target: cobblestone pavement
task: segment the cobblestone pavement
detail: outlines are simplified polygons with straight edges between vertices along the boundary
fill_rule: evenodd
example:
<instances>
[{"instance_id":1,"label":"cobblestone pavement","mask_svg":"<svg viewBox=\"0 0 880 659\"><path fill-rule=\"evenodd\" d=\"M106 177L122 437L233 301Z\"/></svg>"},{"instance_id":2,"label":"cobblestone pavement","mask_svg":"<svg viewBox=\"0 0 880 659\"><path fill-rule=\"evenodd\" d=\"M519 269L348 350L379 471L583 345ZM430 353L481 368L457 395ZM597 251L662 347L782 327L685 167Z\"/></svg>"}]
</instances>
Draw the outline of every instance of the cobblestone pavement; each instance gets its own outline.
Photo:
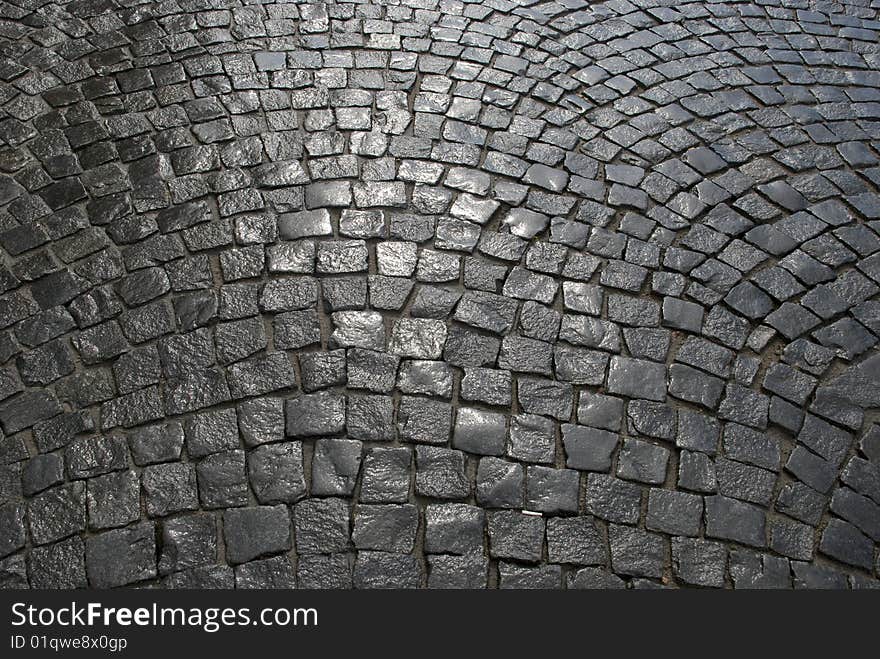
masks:
<instances>
[{"instance_id":1,"label":"cobblestone pavement","mask_svg":"<svg viewBox=\"0 0 880 659\"><path fill-rule=\"evenodd\" d=\"M243 3L238 0L74 0L0 2L0 580L5 587L570 587L877 587L880 528L880 24L878 0L741 2L432 0L343 3Z\"/></svg>"}]
</instances>

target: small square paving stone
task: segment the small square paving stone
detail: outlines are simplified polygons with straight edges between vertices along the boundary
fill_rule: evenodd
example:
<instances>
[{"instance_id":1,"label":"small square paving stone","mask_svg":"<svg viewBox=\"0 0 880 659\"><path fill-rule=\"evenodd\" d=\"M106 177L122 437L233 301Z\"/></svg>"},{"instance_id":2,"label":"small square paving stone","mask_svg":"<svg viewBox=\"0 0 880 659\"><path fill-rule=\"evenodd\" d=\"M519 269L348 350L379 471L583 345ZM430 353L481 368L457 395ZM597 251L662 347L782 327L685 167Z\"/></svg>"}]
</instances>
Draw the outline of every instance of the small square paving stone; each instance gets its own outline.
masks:
<instances>
[{"instance_id":1,"label":"small square paving stone","mask_svg":"<svg viewBox=\"0 0 880 659\"><path fill-rule=\"evenodd\" d=\"M24 556L20 555L14 555L0 561L0 585L7 590L23 590L28 588L27 569Z\"/></svg>"},{"instance_id":2,"label":"small square paving stone","mask_svg":"<svg viewBox=\"0 0 880 659\"><path fill-rule=\"evenodd\" d=\"M413 556L405 554L397 554L375 551L360 551L354 565L353 583L357 589L403 589L418 588L422 582L422 571L417 559Z\"/></svg>"},{"instance_id":3,"label":"small square paving stone","mask_svg":"<svg viewBox=\"0 0 880 659\"><path fill-rule=\"evenodd\" d=\"M672 538L672 552L673 572L675 576L686 584L704 587L723 588L725 581L725 570L727 562L727 551L721 543L695 538L677 538Z\"/></svg>"},{"instance_id":4,"label":"small square paving stone","mask_svg":"<svg viewBox=\"0 0 880 659\"><path fill-rule=\"evenodd\" d=\"M185 437L182 425L176 421L170 421L161 424L143 427L132 431L128 434L129 445L135 464L139 466L177 460L181 453Z\"/></svg>"},{"instance_id":5,"label":"small square paving stone","mask_svg":"<svg viewBox=\"0 0 880 659\"><path fill-rule=\"evenodd\" d=\"M321 341L321 328L317 313L312 309L300 311L292 311L275 315L273 322L273 335L275 347L284 350L301 348Z\"/></svg>"},{"instance_id":6,"label":"small square paving stone","mask_svg":"<svg viewBox=\"0 0 880 659\"><path fill-rule=\"evenodd\" d=\"M623 416L623 401L618 398L601 394L589 394L583 391L579 398L579 403L577 409L577 418L579 423L590 427L613 431L619 431L621 427L621 420Z\"/></svg>"},{"instance_id":7,"label":"small square paving stone","mask_svg":"<svg viewBox=\"0 0 880 659\"><path fill-rule=\"evenodd\" d=\"M588 474L585 498L587 511L599 518L615 523L634 524L638 521L641 509L642 488L632 483L604 474Z\"/></svg>"},{"instance_id":8,"label":"small square paving stone","mask_svg":"<svg viewBox=\"0 0 880 659\"><path fill-rule=\"evenodd\" d=\"M721 379L709 376L696 369L680 364L671 364L669 368L669 394L676 398L698 404L709 409L715 409L718 405L722 395L724 384Z\"/></svg>"},{"instance_id":9,"label":"small square paving stone","mask_svg":"<svg viewBox=\"0 0 880 659\"><path fill-rule=\"evenodd\" d=\"M405 304L415 283L410 279L399 277L388 277L380 275L369 275L368 279L369 285L369 299L371 307L381 310L400 310Z\"/></svg>"},{"instance_id":10,"label":"small square paving stone","mask_svg":"<svg viewBox=\"0 0 880 659\"><path fill-rule=\"evenodd\" d=\"M300 442L293 441L260 446L250 451L247 456L248 480L257 500L263 504L286 503L291 504L306 495L302 446Z\"/></svg>"},{"instance_id":11,"label":"small square paving stone","mask_svg":"<svg viewBox=\"0 0 880 659\"><path fill-rule=\"evenodd\" d=\"M702 497L682 492L653 488L649 491L646 524L647 529L678 536L696 536L699 532L703 509Z\"/></svg>"},{"instance_id":12,"label":"small square paving stone","mask_svg":"<svg viewBox=\"0 0 880 659\"><path fill-rule=\"evenodd\" d=\"M393 400L389 396L369 394L348 394L347 401L346 427L349 438L367 441L388 441L392 439L394 434L393 421Z\"/></svg>"},{"instance_id":13,"label":"small square paving stone","mask_svg":"<svg viewBox=\"0 0 880 659\"><path fill-rule=\"evenodd\" d=\"M376 312L350 311L339 311L332 314L333 331L330 337L330 346L343 348L356 347L381 351L385 349L385 330L382 315Z\"/></svg>"},{"instance_id":14,"label":"small square paving stone","mask_svg":"<svg viewBox=\"0 0 880 659\"><path fill-rule=\"evenodd\" d=\"M436 555L428 555L427 560L429 568L428 587L432 589L467 589L486 588L488 581L488 560L481 554L472 553L462 556L442 554Z\"/></svg>"},{"instance_id":15,"label":"small square paving stone","mask_svg":"<svg viewBox=\"0 0 880 659\"><path fill-rule=\"evenodd\" d=\"M547 342L554 342L558 335L561 323L561 314L555 310L533 301L526 301L520 310L519 323L519 328L523 335L529 338Z\"/></svg>"},{"instance_id":16,"label":"small square paving stone","mask_svg":"<svg viewBox=\"0 0 880 659\"><path fill-rule=\"evenodd\" d=\"M384 221L384 213L381 211L360 211L346 208L342 212L339 226L340 234L354 238L366 238L381 237L385 234Z\"/></svg>"},{"instance_id":17,"label":"small square paving stone","mask_svg":"<svg viewBox=\"0 0 880 659\"><path fill-rule=\"evenodd\" d=\"M562 437L566 455L566 465L573 469L589 471L606 472L610 470L612 462L612 455L620 441L619 435L613 432L585 426L570 424L562 424Z\"/></svg>"},{"instance_id":18,"label":"small square paving stone","mask_svg":"<svg viewBox=\"0 0 880 659\"><path fill-rule=\"evenodd\" d=\"M547 215L524 208L512 208L503 219L503 224L509 227L512 234L521 238L530 239L545 230L549 223L549 219Z\"/></svg>"},{"instance_id":19,"label":"small square paving stone","mask_svg":"<svg viewBox=\"0 0 880 659\"><path fill-rule=\"evenodd\" d=\"M154 524L145 522L131 527L107 531L87 538L85 556L87 575L92 588L103 589L127 585L155 577L157 573L157 562Z\"/></svg>"},{"instance_id":20,"label":"small square paving stone","mask_svg":"<svg viewBox=\"0 0 880 659\"><path fill-rule=\"evenodd\" d=\"M844 563L868 569L872 568L873 546L872 541L855 527L847 522L835 518L830 520L823 533L819 548L821 552Z\"/></svg>"},{"instance_id":21,"label":"small square paving stone","mask_svg":"<svg viewBox=\"0 0 880 659\"><path fill-rule=\"evenodd\" d=\"M542 416L530 414L520 414L511 417L507 455L513 459L536 463L545 464L552 463L555 455L556 437L555 424L550 420Z\"/></svg>"},{"instance_id":22,"label":"small square paving stone","mask_svg":"<svg viewBox=\"0 0 880 659\"><path fill-rule=\"evenodd\" d=\"M86 484L82 481L76 481L47 490L28 501L27 519L32 541L36 544L45 544L62 539L85 530L86 526Z\"/></svg>"},{"instance_id":23,"label":"small square paving stone","mask_svg":"<svg viewBox=\"0 0 880 659\"><path fill-rule=\"evenodd\" d=\"M199 513L171 518L162 521L161 546L159 561L159 573L165 574L199 566L215 564L217 554L217 537L216 522L213 515Z\"/></svg>"},{"instance_id":24,"label":"small square paving stone","mask_svg":"<svg viewBox=\"0 0 880 659\"><path fill-rule=\"evenodd\" d=\"M792 588L791 567L788 560L766 554L760 554L753 551L739 549L730 551L729 558L729 569L735 588L778 588Z\"/></svg>"},{"instance_id":25,"label":"small square paving stone","mask_svg":"<svg viewBox=\"0 0 880 659\"><path fill-rule=\"evenodd\" d=\"M815 530L808 525L782 517L770 521L770 546L775 552L793 559L810 561L813 557Z\"/></svg>"},{"instance_id":26,"label":"small square paving stone","mask_svg":"<svg viewBox=\"0 0 880 659\"><path fill-rule=\"evenodd\" d=\"M103 529L123 526L140 518L140 510L139 481L137 473L132 471L125 471L92 478L87 481L87 503L89 527L93 529ZM195 478L193 474L192 483L192 495L193 505L197 505L197 498L195 494Z\"/></svg>"},{"instance_id":27,"label":"small square paving stone","mask_svg":"<svg viewBox=\"0 0 880 659\"><path fill-rule=\"evenodd\" d=\"M560 169L554 169L541 164L533 164L526 172L522 180L526 183L537 185L553 192L560 192L564 189L568 182L569 176L566 172Z\"/></svg>"},{"instance_id":28,"label":"small square paving stone","mask_svg":"<svg viewBox=\"0 0 880 659\"><path fill-rule=\"evenodd\" d=\"M426 523L425 540L425 548L428 553L465 554L472 552L481 553L483 548L483 538L485 522L485 514L483 510L474 506L463 504L434 504L426 507L425 516Z\"/></svg>"},{"instance_id":29,"label":"small square paving stone","mask_svg":"<svg viewBox=\"0 0 880 659\"><path fill-rule=\"evenodd\" d=\"M465 455L460 451L445 448L426 446L418 446L415 451L416 459L416 467L415 490L418 495L442 499L464 499L471 493L471 486L465 470Z\"/></svg>"},{"instance_id":30,"label":"small square paving stone","mask_svg":"<svg viewBox=\"0 0 880 659\"><path fill-rule=\"evenodd\" d=\"M509 371L480 368L466 368L461 383L460 395L463 400L483 402L487 404L503 406L510 405L511 400L512 378Z\"/></svg>"},{"instance_id":31,"label":"small square paving stone","mask_svg":"<svg viewBox=\"0 0 880 659\"><path fill-rule=\"evenodd\" d=\"M725 389L725 393L719 408L719 417L762 430L766 428L769 409L769 397L739 385L728 384Z\"/></svg>"},{"instance_id":32,"label":"small square paving stone","mask_svg":"<svg viewBox=\"0 0 880 659\"><path fill-rule=\"evenodd\" d=\"M423 285L418 288L410 310L411 314L415 317L420 317L436 319L442 319L448 316L462 294L446 287Z\"/></svg>"},{"instance_id":33,"label":"small square paving stone","mask_svg":"<svg viewBox=\"0 0 880 659\"><path fill-rule=\"evenodd\" d=\"M676 444L679 448L703 452L709 455L714 455L718 448L718 441L722 425L716 420L704 414L688 410L679 410ZM735 433L731 428L745 428L730 423L725 429L725 433Z\"/></svg>"},{"instance_id":34,"label":"small square paving stone","mask_svg":"<svg viewBox=\"0 0 880 659\"><path fill-rule=\"evenodd\" d=\"M395 553L409 553L413 550L418 523L418 509L412 504L388 504L384 505L358 505L354 519L353 542L358 549L383 551Z\"/></svg>"},{"instance_id":35,"label":"small square paving stone","mask_svg":"<svg viewBox=\"0 0 880 659\"><path fill-rule=\"evenodd\" d=\"M524 468L519 464L492 457L485 457L480 459L476 477L476 500L482 506L492 508L522 508L524 503Z\"/></svg>"},{"instance_id":36,"label":"small square paving stone","mask_svg":"<svg viewBox=\"0 0 880 659\"><path fill-rule=\"evenodd\" d=\"M248 490L245 469L245 455L243 450L233 450L214 454L202 459L196 466L196 473L198 485L199 499L204 508L221 508L248 505Z\"/></svg>"},{"instance_id":37,"label":"small square paving stone","mask_svg":"<svg viewBox=\"0 0 880 659\"><path fill-rule=\"evenodd\" d=\"M661 484L665 481L669 454L668 449L645 441L634 439L626 439L623 443L618 459L617 475L623 478L651 484Z\"/></svg>"},{"instance_id":38,"label":"small square paving stone","mask_svg":"<svg viewBox=\"0 0 880 659\"><path fill-rule=\"evenodd\" d=\"M524 268L514 267L507 276L501 292L506 296L518 299L534 301L549 305L555 297L558 285L554 279L547 275L534 273Z\"/></svg>"},{"instance_id":39,"label":"small square paving stone","mask_svg":"<svg viewBox=\"0 0 880 659\"><path fill-rule=\"evenodd\" d=\"M313 394L306 394L286 401L286 432L288 436L297 437L308 437L337 434L342 432L345 427L345 400L344 396L327 392L320 392Z\"/></svg>"},{"instance_id":40,"label":"small square paving stone","mask_svg":"<svg viewBox=\"0 0 880 659\"><path fill-rule=\"evenodd\" d=\"M449 331L446 346L444 350L444 359L453 365L462 366L494 366L499 351L501 342L496 338L482 335L472 330L453 326Z\"/></svg>"},{"instance_id":41,"label":"small square paving stone","mask_svg":"<svg viewBox=\"0 0 880 659\"><path fill-rule=\"evenodd\" d=\"M604 564L606 560L606 546L601 532L595 521L590 516L578 516L576 517L555 517L547 520L546 534L549 562L556 563L587 565Z\"/></svg>"},{"instance_id":42,"label":"small square paving stone","mask_svg":"<svg viewBox=\"0 0 880 659\"><path fill-rule=\"evenodd\" d=\"M707 492L712 493L717 491L717 482L714 462L705 454L693 451L682 451L680 455L678 475L678 487L701 492Z\"/></svg>"},{"instance_id":43,"label":"small square paving stone","mask_svg":"<svg viewBox=\"0 0 880 659\"><path fill-rule=\"evenodd\" d=\"M273 352L268 354L262 355L231 365L227 371L230 393L230 397L237 399L264 394L294 387L296 383L296 375L288 355L282 352Z\"/></svg>"},{"instance_id":44,"label":"small square paving stone","mask_svg":"<svg viewBox=\"0 0 880 659\"><path fill-rule=\"evenodd\" d=\"M705 498L706 535L710 537L731 540L759 548L766 546L765 525L765 514L763 510L755 506L726 497L718 495Z\"/></svg>"},{"instance_id":45,"label":"small square paving stone","mask_svg":"<svg viewBox=\"0 0 880 659\"><path fill-rule=\"evenodd\" d=\"M345 551L349 548L351 534L349 506L343 499L328 498L326 499L307 499L294 506L294 532L297 552L302 555L315 554L328 554Z\"/></svg>"},{"instance_id":46,"label":"small square paving stone","mask_svg":"<svg viewBox=\"0 0 880 659\"><path fill-rule=\"evenodd\" d=\"M297 564L297 583L300 588L317 589L352 589L352 569L349 556L345 554L315 555L310 554L298 557Z\"/></svg>"},{"instance_id":47,"label":"small square paving stone","mask_svg":"<svg viewBox=\"0 0 880 659\"><path fill-rule=\"evenodd\" d=\"M784 364L773 364L766 372L762 385L764 389L780 395L798 405L803 405L812 392L817 383L816 379Z\"/></svg>"},{"instance_id":48,"label":"small square paving stone","mask_svg":"<svg viewBox=\"0 0 880 659\"><path fill-rule=\"evenodd\" d=\"M344 385L347 379L346 366L346 350L339 349L325 352L314 352L304 353L299 356L300 368L300 378L303 390L307 393L322 389Z\"/></svg>"},{"instance_id":49,"label":"small square paving stone","mask_svg":"<svg viewBox=\"0 0 880 659\"><path fill-rule=\"evenodd\" d=\"M21 474L21 489L25 495L31 496L52 486L64 482L64 462L61 453L49 453L35 456L25 462Z\"/></svg>"},{"instance_id":50,"label":"small square paving stone","mask_svg":"<svg viewBox=\"0 0 880 659\"><path fill-rule=\"evenodd\" d=\"M658 578L662 576L668 550L667 542L659 535L626 526L610 525L608 531L610 544L612 569L617 573L625 575Z\"/></svg>"},{"instance_id":51,"label":"small square paving stone","mask_svg":"<svg viewBox=\"0 0 880 659\"><path fill-rule=\"evenodd\" d=\"M562 571L559 565L544 565L531 567L523 566L513 563L499 562L499 589L561 589Z\"/></svg>"},{"instance_id":52,"label":"small square paving stone","mask_svg":"<svg viewBox=\"0 0 880 659\"><path fill-rule=\"evenodd\" d=\"M450 210L450 214L458 218L471 221L481 225L486 224L491 217L500 206L499 202L487 199L482 199L466 192L458 196Z\"/></svg>"},{"instance_id":53,"label":"small square paving stone","mask_svg":"<svg viewBox=\"0 0 880 659\"><path fill-rule=\"evenodd\" d=\"M580 476L575 470L567 469L557 469L540 466L530 466L527 470L526 495L525 507L530 510L551 514L557 514L561 512L577 512Z\"/></svg>"},{"instance_id":54,"label":"small square paving stone","mask_svg":"<svg viewBox=\"0 0 880 659\"><path fill-rule=\"evenodd\" d=\"M487 518L490 555L494 558L506 558L529 562L538 562L542 556L544 538L545 520L539 515L526 514L518 511L496 511L488 513Z\"/></svg>"},{"instance_id":55,"label":"small square paving stone","mask_svg":"<svg viewBox=\"0 0 880 659\"><path fill-rule=\"evenodd\" d=\"M400 362L400 357L386 353L353 348L347 351L348 389L365 389L372 392L387 393L393 390Z\"/></svg>"},{"instance_id":56,"label":"small square paving stone","mask_svg":"<svg viewBox=\"0 0 880 659\"><path fill-rule=\"evenodd\" d=\"M311 236L324 236L333 234L329 211L324 209L283 214L278 217L278 232L280 237L287 240L294 240Z\"/></svg>"},{"instance_id":57,"label":"small square paving stone","mask_svg":"<svg viewBox=\"0 0 880 659\"><path fill-rule=\"evenodd\" d=\"M318 243L317 262L317 272L325 274L336 274L367 271L368 253L366 245L362 240L340 240L338 241L322 241Z\"/></svg>"},{"instance_id":58,"label":"small square paving stone","mask_svg":"<svg viewBox=\"0 0 880 659\"><path fill-rule=\"evenodd\" d=\"M230 400L231 394L223 373L216 369L210 368L203 371L194 371L169 380L165 390L165 409L167 414L180 414L194 411L222 403ZM158 411L154 414L149 405L150 401L119 399L127 404L124 409L137 411L138 416L131 418L124 416L119 419L120 425L135 425L144 421L153 421L161 416ZM113 414L108 414L109 419L102 419L104 427L110 426L115 420ZM139 405L131 405L136 402L142 403ZM102 410L102 417L106 416ZM124 407L120 401L120 407Z\"/></svg>"},{"instance_id":59,"label":"small square paving stone","mask_svg":"<svg viewBox=\"0 0 880 659\"><path fill-rule=\"evenodd\" d=\"M848 586L847 574L834 568L797 561L792 561L791 570L794 574L793 587L797 589L824 590L845 590Z\"/></svg>"},{"instance_id":60,"label":"small square paving stone","mask_svg":"<svg viewBox=\"0 0 880 659\"><path fill-rule=\"evenodd\" d=\"M0 495L5 499L14 499L21 496L23 492L21 485L21 479L22 467L20 462L15 462L11 464L0 466Z\"/></svg>"},{"instance_id":61,"label":"small square paving stone","mask_svg":"<svg viewBox=\"0 0 880 659\"><path fill-rule=\"evenodd\" d=\"M525 412L530 413L546 415L562 421L569 420L572 414L573 400L573 390L571 385L543 379L521 377L518 381L517 393L520 405Z\"/></svg>"},{"instance_id":62,"label":"small square paving stone","mask_svg":"<svg viewBox=\"0 0 880 659\"><path fill-rule=\"evenodd\" d=\"M502 414L488 412L472 408L458 408L453 435L453 446L466 452L483 455L500 455L504 453L507 437L507 424L506 417Z\"/></svg>"},{"instance_id":63,"label":"small square paving stone","mask_svg":"<svg viewBox=\"0 0 880 659\"><path fill-rule=\"evenodd\" d=\"M193 590L200 589L234 589L234 569L228 566L202 566L171 574L162 580L162 587L169 589Z\"/></svg>"},{"instance_id":64,"label":"small square paving stone","mask_svg":"<svg viewBox=\"0 0 880 659\"><path fill-rule=\"evenodd\" d=\"M608 392L636 398L644 398L649 400L664 401L666 394L666 370L663 365L641 360L617 356L613 356L610 362L607 379Z\"/></svg>"},{"instance_id":65,"label":"small square paving stone","mask_svg":"<svg viewBox=\"0 0 880 659\"><path fill-rule=\"evenodd\" d=\"M184 424L187 452L191 457L198 458L214 453L239 447L239 438L237 417L234 408L220 411L203 412L188 419Z\"/></svg>"},{"instance_id":66,"label":"small square paving stone","mask_svg":"<svg viewBox=\"0 0 880 659\"><path fill-rule=\"evenodd\" d=\"M268 554L286 551L292 546L290 513L285 505L231 509L224 512L223 525L227 561L232 564L243 563Z\"/></svg>"},{"instance_id":67,"label":"small square paving stone","mask_svg":"<svg viewBox=\"0 0 880 659\"><path fill-rule=\"evenodd\" d=\"M623 338L632 355L636 358L654 361L665 361L670 347L671 337L669 331L655 328L624 328L623 333Z\"/></svg>"},{"instance_id":68,"label":"small square paving stone","mask_svg":"<svg viewBox=\"0 0 880 659\"><path fill-rule=\"evenodd\" d=\"M295 579L293 567L290 560L287 556L277 556L273 557L255 560L236 566L235 571L235 588L240 589L290 589L295 587Z\"/></svg>"},{"instance_id":69,"label":"small square paving stone","mask_svg":"<svg viewBox=\"0 0 880 659\"><path fill-rule=\"evenodd\" d=\"M566 281L563 285L564 306L568 310L591 315L599 315L602 309L603 293L601 287L595 285L576 282Z\"/></svg>"},{"instance_id":70,"label":"small square paving stone","mask_svg":"<svg viewBox=\"0 0 880 659\"><path fill-rule=\"evenodd\" d=\"M568 589L622 589L626 588L626 583L606 568L598 568L588 567L569 574L566 584Z\"/></svg>"},{"instance_id":71,"label":"small square paving stone","mask_svg":"<svg viewBox=\"0 0 880 659\"><path fill-rule=\"evenodd\" d=\"M214 332L218 362L222 364L240 360L254 354L267 347L267 341L262 319L257 317L247 319L222 323L216 326Z\"/></svg>"},{"instance_id":72,"label":"small square paving stone","mask_svg":"<svg viewBox=\"0 0 880 659\"><path fill-rule=\"evenodd\" d=\"M772 496L776 481L776 474L759 468L722 458L716 458L716 473L719 493L730 497L766 506Z\"/></svg>"},{"instance_id":73,"label":"small square paving stone","mask_svg":"<svg viewBox=\"0 0 880 659\"><path fill-rule=\"evenodd\" d=\"M75 440L68 445L65 451L65 463L68 475L74 478L86 478L124 469L127 464L127 447L125 441L120 437L84 437Z\"/></svg>"},{"instance_id":74,"label":"small square paving stone","mask_svg":"<svg viewBox=\"0 0 880 659\"><path fill-rule=\"evenodd\" d=\"M390 241L381 243L376 246L376 255L378 271L380 275L400 277L410 277L415 270L418 259L418 245L414 242L394 242Z\"/></svg>"},{"instance_id":75,"label":"small square paving stone","mask_svg":"<svg viewBox=\"0 0 880 659\"><path fill-rule=\"evenodd\" d=\"M448 442L451 435L452 421L452 407L449 403L411 396L402 396L399 406L397 417L397 428L400 439L404 441L433 444L444 444Z\"/></svg>"},{"instance_id":76,"label":"small square paving stone","mask_svg":"<svg viewBox=\"0 0 880 659\"><path fill-rule=\"evenodd\" d=\"M671 328L696 333L700 332L704 313L704 309L700 306L694 303L671 297L665 297L663 303L663 324Z\"/></svg>"},{"instance_id":77,"label":"small square paving stone","mask_svg":"<svg viewBox=\"0 0 880 659\"><path fill-rule=\"evenodd\" d=\"M477 291L466 291L457 305L454 319L477 328L484 329L499 334L504 334L512 327L517 306L515 301L495 294Z\"/></svg>"},{"instance_id":78,"label":"small square paving stone","mask_svg":"<svg viewBox=\"0 0 880 659\"><path fill-rule=\"evenodd\" d=\"M270 280L263 288L260 298L260 304L263 310L270 312L280 312L306 309L316 304L318 291L316 281L310 277L296 277L298 278Z\"/></svg>"},{"instance_id":79,"label":"small square paving stone","mask_svg":"<svg viewBox=\"0 0 880 659\"><path fill-rule=\"evenodd\" d=\"M406 394L418 394L432 396L445 399L451 398L453 391L453 372L450 366L444 362L431 360L414 360L404 359L401 363L397 381L397 389Z\"/></svg>"},{"instance_id":80,"label":"small square paving stone","mask_svg":"<svg viewBox=\"0 0 880 659\"><path fill-rule=\"evenodd\" d=\"M393 448L373 448L366 453L363 466L363 476L360 494L360 501L366 503L403 503L407 501L410 489L410 468L412 460L412 452L410 448L395 447Z\"/></svg>"},{"instance_id":81,"label":"small square paving stone","mask_svg":"<svg viewBox=\"0 0 880 659\"><path fill-rule=\"evenodd\" d=\"M517 372L532 373L542 375L552 375L552 346L546 342L515 336L506 336L502 341L501 350L497 364L503 369Z\"/></svg>"},{"instance_id":82,"label":"small square paving stone","mask_svg":"<svg viewBox=\"0 0 880 659\"><path fill-rule=\"evenodd\" d=\"M246 446L250 447L282 440L285 433L285 423L283 403L281 399L266 397L262 397L240 403L236 409L237 414L239 435Z\"/></svg>"},{"instance_id":83,"label":"small square paving stone","mask_svg":"<svg viewBox=\"0 0 880 659\"><path fill-rule=\"evenodd\" d=\"M356 440L338 439L322 439L315 442L311 473L311 494L321 496L344 496L352 494L359 474L362 458L362 442Z\"/></svg>"},{"instance_id":84,"label":"small square paving stone","mask_svg":"<svg viewBox=\"0 0 880 659\"><path fill-rule=\"evenodd\" d=\"M389 352L404 357L411 357L419 359L440 359L447 336L447 329L444 323L438 320L413 318L411 319L400 319L393 325L389 346Z\"/></svg>"},{"instance_id":85,"label":"small square paving stone","mask_svg":"<svg viewBox=\"0 0 880 659\"><path fill-rule=\"evenodd\" d=\"M32 550L28 564L28 575L31 587L39 589L83 589L88 587L85 564L85 546L81 538L73 537L56 543L40 547L36 547Z\"/></svg>"}]
</instances>

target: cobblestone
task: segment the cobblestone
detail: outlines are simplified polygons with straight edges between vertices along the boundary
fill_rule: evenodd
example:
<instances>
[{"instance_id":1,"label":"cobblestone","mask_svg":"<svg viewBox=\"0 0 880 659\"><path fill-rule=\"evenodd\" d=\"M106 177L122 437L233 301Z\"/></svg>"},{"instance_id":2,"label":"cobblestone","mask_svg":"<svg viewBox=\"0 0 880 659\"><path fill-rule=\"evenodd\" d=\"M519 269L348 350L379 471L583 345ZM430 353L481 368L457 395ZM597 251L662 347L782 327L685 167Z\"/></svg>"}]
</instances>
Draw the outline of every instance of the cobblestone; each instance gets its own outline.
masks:
<instances>
[{"instance_id":1,"label":"cobblestone","mask_svg":"<svg viewBox=\"0 0 880 659\"><path fill-rule=\"evenodd\" d=\"M878 8L870 3L686 2L671 9L661 2L327 2L140 5L57 0L9 6L0 33L0 579L3 587L471 588L856 587L878 584L880 531L880 298L880 65Z\"/></svg>"}]
</instances>

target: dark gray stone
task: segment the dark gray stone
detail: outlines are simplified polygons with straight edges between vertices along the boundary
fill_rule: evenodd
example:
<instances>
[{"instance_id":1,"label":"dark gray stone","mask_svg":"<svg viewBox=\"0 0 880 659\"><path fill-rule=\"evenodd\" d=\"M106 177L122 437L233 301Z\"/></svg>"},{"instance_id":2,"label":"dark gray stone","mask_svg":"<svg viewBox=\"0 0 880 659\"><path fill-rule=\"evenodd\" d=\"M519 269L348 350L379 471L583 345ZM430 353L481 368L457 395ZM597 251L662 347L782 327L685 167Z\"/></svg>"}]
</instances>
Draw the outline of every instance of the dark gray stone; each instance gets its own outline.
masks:
<instances>
[{"instance_id":1,"label":"dark gray stone","mask_svg":"<svg viewBox=\"0 0 880 659\"><path fill-rule=\"evenodd\" d=\"M356 440L334 439L321 439L316 442L313 455L311 477L311 494L321 496L340 496L351 495L354 489L360 469L362 457L362 443Z\"/></svg>"},{"instance_id":2,"label":"dark gray stone","mask_svg":"<svg viewBox=\"0 0 880 659\"><path fill-rule=\"evenodd\" d=\"M731 540L759 548L766 546L765 521L765 513L758 507L719 495L705 498L706 534L711 537Z\"/></svg>"},{"instance_id":3,"label":"dark gray stone","mask_svg":"<svg viewBox=\"0 0 880 659\"><path fill-rule=\"evenodd\" d=\"M223 513L223 524L227 561L232 564L244 563L265 555L289 550L292 544L290 515L285 505L230 509Z\"/></svg>"},{"instance_id":4,"label":"dark gray stone","mask_svg":"<svg viewBox=\"0 0 880 659\"><path fill-rule=\"evenodd\" d=\"M542 516L514 511L498 511L488 513L488 531L490 555L494 558L507 558L529 562L538 562L541 558L544 539L545 522Z\"/></svg>"},{"instance_id":5,"label":"dark gray stone","mask_svg":"<svg viewBox=\"0 0 880 659\"><path fill-rule=\"evenodd\" d=\"M154 525L150 523L142 523L135 526L107 531L87 538L85 544L85 564L89 582L92 588L103 589L122 586L153 578L157 575L157 562Z\"/></svg>"}]
</instances>

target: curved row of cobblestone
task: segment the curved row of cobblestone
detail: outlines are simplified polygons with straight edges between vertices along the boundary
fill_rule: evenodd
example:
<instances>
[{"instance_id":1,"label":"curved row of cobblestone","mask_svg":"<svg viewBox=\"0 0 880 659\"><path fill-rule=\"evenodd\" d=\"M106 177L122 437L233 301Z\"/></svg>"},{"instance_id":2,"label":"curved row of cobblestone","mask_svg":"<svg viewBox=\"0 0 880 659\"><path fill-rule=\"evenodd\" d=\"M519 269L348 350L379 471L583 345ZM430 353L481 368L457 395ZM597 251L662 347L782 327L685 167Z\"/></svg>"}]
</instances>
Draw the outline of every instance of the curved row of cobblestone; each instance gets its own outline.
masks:
<instances>
[{"instance_id":1,"label":"curved row of cobblestone","mask_svg":"<svg viewBox=\"0 0 880 659\"><path fill-rule=\"evenodd\" d=\"M741 2L433 0L343 3L212 0L0 2L0 584L7 587L655 587L874 587L880 570L880 50L878 0Z\"/></svg>"}]
</instances>

